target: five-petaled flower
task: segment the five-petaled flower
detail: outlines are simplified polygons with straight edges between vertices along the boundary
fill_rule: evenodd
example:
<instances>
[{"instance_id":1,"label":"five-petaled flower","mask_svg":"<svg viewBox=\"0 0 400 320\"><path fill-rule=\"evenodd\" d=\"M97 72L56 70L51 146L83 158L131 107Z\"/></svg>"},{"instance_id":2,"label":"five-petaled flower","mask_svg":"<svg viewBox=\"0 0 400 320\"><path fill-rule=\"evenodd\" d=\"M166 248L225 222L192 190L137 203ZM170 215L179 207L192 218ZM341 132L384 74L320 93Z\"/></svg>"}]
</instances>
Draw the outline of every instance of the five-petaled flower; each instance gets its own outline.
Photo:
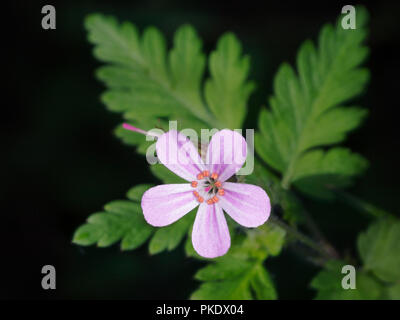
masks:
<instances>
[{"instance_id":1,"label":"five-petaled flower","mask_svg":"<svg viewBox=\"0 0 400 320\"><path fill-rule=\"evenodd\" d=\"M270 213L270 199L264 190L257 186L248 184L228 182L227 180L238 172L246 160L247 145L245 140L239 133L229 130L222 130L213 135L207 150L206 161L202 161L197 149L187 137L175 130L171 130L158 137L156 145L157 156L162 164L189 183L160 185L149 189L143 195L141 203L145 219L151 225L161 227L169 225L181 218L193 209L199 205L192 232L192 240L193 246L197 253L203 257L212 258L224 255L230 247L230 236L227 223L223 211L224 211L239 224L245 227L252 228L257 227L265 223Z\"/></svg>"}]
</instances>

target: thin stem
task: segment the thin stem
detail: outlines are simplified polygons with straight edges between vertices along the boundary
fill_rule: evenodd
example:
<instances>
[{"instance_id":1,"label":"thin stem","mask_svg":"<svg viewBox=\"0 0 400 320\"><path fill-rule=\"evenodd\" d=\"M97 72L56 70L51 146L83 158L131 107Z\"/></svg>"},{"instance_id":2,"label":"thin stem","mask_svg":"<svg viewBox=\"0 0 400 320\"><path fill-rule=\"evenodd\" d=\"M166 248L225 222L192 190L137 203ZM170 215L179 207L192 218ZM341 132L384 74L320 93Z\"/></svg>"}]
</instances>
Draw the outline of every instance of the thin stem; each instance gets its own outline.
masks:
<instances>
[{"instance_id":1,"label":"thin stem","mask_svg":"<svg viewBox=\"0 0 400 320\"><path fill-rule=\"evenodd\" d=\"M339 199L358 211L371 217L378 218L390 217L394 217L394 215L365 201L354 196L346 192L339 190L335 189L331 189L338 197Z\"/></svg>"},{"instance_id":2,"label":"thin stem","mask_svg":"<svg viewBox=\"0 0 400 320\"><path fill-rule=\"evenodd\" d=\"M296 229L288 225L281 220L276 217L272 216L270 219L270 223L272 223L280 227L299 241L311 248L320 254L324 259L328 260L333 259L338 258L334 255L328 250L323 246L322 246L306 235L302 233Z\"/></svg>"},{"instance_id":3,"label":"thin stem","mask_svg":"<svg viewBox=\"0 0 400 320\"><path fill-rule=\"evenodd\" d=\"M330 253L331 256L336 258L337 259L341 258L338 252L334 247L326 238L318 226L315 222L311 215L307 210L303 209L303 214L305 217L306 221L306 225L311 232L313 232L313 233L325 249L326 251Z\"/></svg>"}]
</instances>

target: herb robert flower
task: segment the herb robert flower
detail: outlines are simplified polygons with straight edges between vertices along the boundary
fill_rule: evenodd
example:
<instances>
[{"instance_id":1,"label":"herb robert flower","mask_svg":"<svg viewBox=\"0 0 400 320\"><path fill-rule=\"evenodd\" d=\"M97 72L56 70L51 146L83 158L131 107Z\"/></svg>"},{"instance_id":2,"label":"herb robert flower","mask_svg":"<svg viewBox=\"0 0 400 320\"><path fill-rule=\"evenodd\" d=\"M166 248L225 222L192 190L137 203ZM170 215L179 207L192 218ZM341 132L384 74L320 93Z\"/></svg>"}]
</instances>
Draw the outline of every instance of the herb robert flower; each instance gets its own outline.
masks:
<instances>
[{"instance_id":1,"label":"herb robert flower","mask_svg":"<svg viewBox=\"0 0 400 320\"><path fill-rule=\"evenodd\" d=\"M244 227L253 228L264 224L270 215L270 199L264 190L258 186L247 184L230 182L226 181L237 173L245 162L247 151L247 145L245 140L239 133L225 129L214 134L208 146L205 163L201 158L197 149L187 137L175 130L171 130L159 136L156 145L157 155L161 163L177 175L189 182L180 184L166 184L153 187L144 193L141 203L145 219L151 226L160 227L172 224L198 206L197 212L192 232L192 239L193 247L199 255L208 258L213 258L224 255L230 247L230 236L226 220L223 211L227 213L231 218ZM125 129L141 132L137 128L124 124Z\"/></svg>"}]
</instances>

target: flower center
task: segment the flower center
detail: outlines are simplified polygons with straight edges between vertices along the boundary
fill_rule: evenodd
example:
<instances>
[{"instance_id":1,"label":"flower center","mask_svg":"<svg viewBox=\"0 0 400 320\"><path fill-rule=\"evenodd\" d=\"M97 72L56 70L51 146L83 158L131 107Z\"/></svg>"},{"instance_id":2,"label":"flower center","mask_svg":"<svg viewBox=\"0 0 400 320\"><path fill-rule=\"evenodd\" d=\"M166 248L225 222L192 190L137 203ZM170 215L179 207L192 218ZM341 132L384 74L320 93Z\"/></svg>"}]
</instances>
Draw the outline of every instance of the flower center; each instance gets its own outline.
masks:
<instances>
[{"instance_id":1,"label":"flower center","mask_svg":"<svg viewBox=\"0 0 400 320\"><path fill-rule=\"evenodd\" d=\"M219 201L217 194L222 197L225 193L224 189L222 189L222 183L218 179L218 174L214 172L210 176L210 171L206 170L197 175L197 180L191 182L191 186L196 189L193 193L198 202L202 203L205 199L207 204L211 205Z\"/></svg>"}]
</instances>

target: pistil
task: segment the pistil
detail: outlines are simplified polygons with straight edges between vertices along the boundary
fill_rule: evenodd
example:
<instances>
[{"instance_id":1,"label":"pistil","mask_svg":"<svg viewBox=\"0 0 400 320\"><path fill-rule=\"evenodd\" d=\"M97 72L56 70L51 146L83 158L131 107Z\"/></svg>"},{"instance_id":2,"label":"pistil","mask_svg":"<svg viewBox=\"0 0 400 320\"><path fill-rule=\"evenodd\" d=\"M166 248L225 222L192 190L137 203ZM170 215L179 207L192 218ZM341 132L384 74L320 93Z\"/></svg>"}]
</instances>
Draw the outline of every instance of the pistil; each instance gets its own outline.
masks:
<instances>
[{"instance_id":1,"label":"pistil","mask_svg":"<svg viewBox=\"0 0 400 320\"><path fill-rule=\"evenodd\" d=\"M218 179L218 174L214 172L210 177L210 173L207 169L196 175L197 181L191 181L191 186L197 189L193 193L196 199L201 203L205 200L200 194L199 191L204 193L211 197L205 202L210 205L211 205L219 201L217 195L222 196L226 193L222 188L222 183L216 179Z\"/></svg>"}]
</instances>

